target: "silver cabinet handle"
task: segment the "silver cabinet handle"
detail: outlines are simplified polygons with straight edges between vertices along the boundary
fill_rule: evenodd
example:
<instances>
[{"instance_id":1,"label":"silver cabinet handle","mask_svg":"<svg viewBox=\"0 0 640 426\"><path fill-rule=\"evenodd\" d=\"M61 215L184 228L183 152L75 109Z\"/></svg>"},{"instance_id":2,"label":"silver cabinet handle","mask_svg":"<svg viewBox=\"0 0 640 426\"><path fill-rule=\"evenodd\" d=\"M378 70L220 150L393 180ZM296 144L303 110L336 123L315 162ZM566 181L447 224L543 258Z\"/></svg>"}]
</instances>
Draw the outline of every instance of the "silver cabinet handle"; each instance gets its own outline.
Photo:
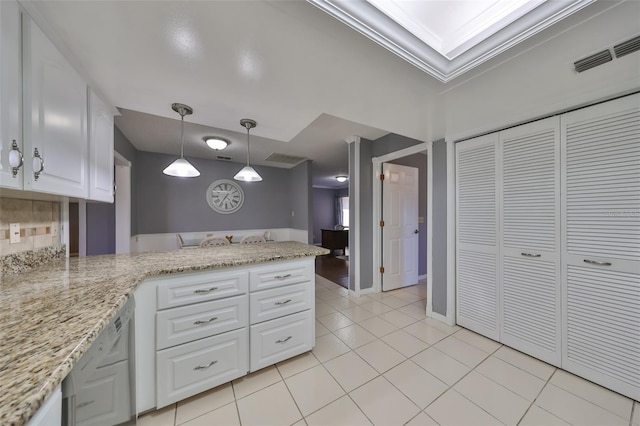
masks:
<instances>
[{"instance_id":1,"label":"silver cabinet handle","mask_svg":"<svg viewBox=\"0 0 640 426\"><path fill-rule=\"evenodd\" d=\"M218 289L218 287L212 287L208 289L199 289L194 291L195 294L205 294L209 293Z\"/></svg>"},{"instance_id":2,"label":"silver cabinet handle","mask_svg":"<svg viewBox=\"0 0 640 426\"><path fill-rule=\"evenodd\" d=\"M284 343L286 342L292 338L292 336L288 336L288 337L282 340L278 340L274 343Z\"/></svg>"},{"instance_id":3,"label":"silver cabinet handle","mask_svg":"<svg viewBox=\"0 0 640 426\"><path fill-rule=\"evenodd\" d=\"M196 366L193 370L195 371L207 369L214 365L219 361L215 360L206 365L202 366Z\"/></svg>"},{"instance_id":4,"label":"silver cabinet handle","mask_svg":"<svg viewBox=\"0 0 640 426\"><path fill-rule=\"evenodd\" d=\"M12 142L11 149L9 152L9 165L12 170L12 175L14 178L18 175L19 168L23 166L23 157L22 153L19 148L15 139Z\"/></svg>"},{"instance_id":5,"label":"silver cabinet handle","mask_svg":"<svg viewBox=\"0 0 640 426\"><path fill-rule=\"evenodd\" d=\"M541 257L541 254L530 253L522 252L521 254L522 256L538 258Z\"/></svg>"},{"instance_id":6,"label":"silver cabinet handle","mask_svg":"<svg viewBox=\"0 0 640 426\"><path fill-rule=\"evenodd\" d=\"M90 401L84 402L77 405L76 408L78 408L76 409L83 408L94 403L95 401L96 400L92 400Z\"/></svg>"},{"instance_id":7,"label":"silver cabinet handle","mask_svg":"<svg viewBox=\"0 0 640 426\"><path fill-rule=\"evenodd\" d=\"M217 317L213 317L208 320L200 320L196 321L192 324L197 325L207 324L217 320L219 318Z\"/></svg>"},{"instance_id":8,"label":"silver cabinet handle","mask_svg":"<svg viewBox=\"0 0 640 426\"><path fill-rule=\"evenodd\" d=\"M288 274L284 275L280 275L273 277L276 279L284 279L292 276L290 275L292 274Z\"/></svg>"},{"instance_id":9,"label":"silver cabinet handle","mask_svg":"<svg viewBox=\"0 0 640 426\"><path fill-rule=\"evenodd\" d=\"M280 302L273 303L276 305L284 305L291 302L292 301L291 299L287 299L287 300Z\"/></svg>"},{"instance_id":10,"label":"silver cabinet handle","mask_svg":"<svg viewBox=\"0 0 640 426\"><path fill-rule=\"evenodd\" d=\"M41 157L37 147L34 150L34 152L32 162L32 166L34 174L34 179L37 181L40 176L44 170L45 166L45 163L43 158Z\"/></svg>"},{"instance_id":11,"label":"silver cabinet handle","mask_svg":"<svg viewBox=\"0 0 640 426\"><path fill-rule=\"evenodd\" d=\"M594 260L584 259L584 262L590 264L601 266L610 266L613 264L610 262L596 261Z\"/></svg>"}]
</instances>

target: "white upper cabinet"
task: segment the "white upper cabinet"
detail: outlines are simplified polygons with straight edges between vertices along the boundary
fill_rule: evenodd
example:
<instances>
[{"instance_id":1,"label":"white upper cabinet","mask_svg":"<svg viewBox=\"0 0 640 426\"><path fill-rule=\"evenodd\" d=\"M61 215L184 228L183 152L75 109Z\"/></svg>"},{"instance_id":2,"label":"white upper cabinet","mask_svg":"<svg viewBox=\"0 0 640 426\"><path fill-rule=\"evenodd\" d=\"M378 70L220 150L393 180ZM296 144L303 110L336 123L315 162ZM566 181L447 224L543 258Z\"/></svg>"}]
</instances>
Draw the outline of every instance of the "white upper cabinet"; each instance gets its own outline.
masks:
<instances>
[{"instance_id":1,"label":"white upper cabinet","mask_svg":"<svg viewBox=\"0 0 640 426\"><path fill-rule=\"evenodd\" d=\"M91 200L113 202L114 168L114 128L113 115L108 107L93 91L89 90L89 197Z\"/></svg>"},{"instance_id":2,"label":"white upper cabinet","mask_svg":"<svg viewBox=\"0 0 640 426\"><path fill-rule=\"evenodd\" d=\"M23 66L24 136L25 166L24 189L79 198L87 198L89 194L88 186L87 99L87 84L36 24L25 15L23 21Z\"/></svg>"},{"instance_id":3,"label":"white upper cabinet","mask_svg":"<svg viewBox=\"0 0 640 426\"><path fill-rule=\"evenodd\" d=\"M22 103L21 78L21 57L20 10L16 1L0 1L0 8L0 157L0 187L22 189L23 184L22 149L22 134L21 107Z\"/></svg>"}]
</instances>

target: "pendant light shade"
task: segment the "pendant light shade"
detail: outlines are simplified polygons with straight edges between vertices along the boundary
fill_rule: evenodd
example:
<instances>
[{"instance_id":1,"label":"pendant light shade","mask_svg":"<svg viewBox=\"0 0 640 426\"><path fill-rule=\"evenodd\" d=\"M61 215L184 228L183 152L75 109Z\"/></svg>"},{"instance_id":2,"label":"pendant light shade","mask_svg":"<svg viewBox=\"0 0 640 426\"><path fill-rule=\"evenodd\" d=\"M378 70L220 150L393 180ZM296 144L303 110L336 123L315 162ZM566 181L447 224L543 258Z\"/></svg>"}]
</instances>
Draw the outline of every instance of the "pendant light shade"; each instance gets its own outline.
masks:
<instances>
[{"instance_id":1,"label":"pendant light shade","mask_svg":"<svg viewBox=\"0 0 640 426\"><path fill-rule=\"evenodd\" d=\"M249 136L250 129L256 127L257 123L253 120L249 119L240 119L240 124L247 129L247 162L246 166L241 169L234 177L235 181L236 180L248 182L255 182L262 181L262 177L256 172L254 168L250 166L250 153L249 148L250 134Z\"/></svg>"},{"instance_id":2,"label":"pendant light shade","mask_svg":"<svg viewBox=\"0 0 640 426\"><path fill-rule=\"evenodd\" d=\"M175 177L196 177L200 175L200 172L189 162L184 157L184 116L189 115L193 113L193 109L186 105L178 103L172 103L172 109L181 115L181 156L163 170L164 174Z\"/></svg>"}]
</instances>

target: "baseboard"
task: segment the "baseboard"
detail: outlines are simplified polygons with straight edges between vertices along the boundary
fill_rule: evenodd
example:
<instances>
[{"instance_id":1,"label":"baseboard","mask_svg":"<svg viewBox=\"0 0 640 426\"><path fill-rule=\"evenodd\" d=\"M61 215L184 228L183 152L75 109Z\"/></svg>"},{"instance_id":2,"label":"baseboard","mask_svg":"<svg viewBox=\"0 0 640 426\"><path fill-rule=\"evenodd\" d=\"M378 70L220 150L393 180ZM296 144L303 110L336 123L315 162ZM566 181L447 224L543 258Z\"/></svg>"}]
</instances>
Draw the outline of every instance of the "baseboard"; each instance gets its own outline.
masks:
<instances>
[{"instance_id":1,"label":"baseboard","mask_svg":"<svg viewBox=\"0 0 640 426\"><path fill-rule=\"evenodd\" d=\"M424 275L420 275L418 276L418 280L422 280L427 279L427 276L429 275L425 274Z\"/></svg>"},{"instance_id":2,"label":"baseboard","mask_svg":"<svg viewBox=\"0 0 640 426\"><path fill-rule=\"evenodd\" d=\"M365 289L361 289L359 293L359 296L361 296L372 293L374 292L372 287ZM358 296L354 290L349 290L349 293L350 295L358 297Z\"/></svg>"}]
</instances>

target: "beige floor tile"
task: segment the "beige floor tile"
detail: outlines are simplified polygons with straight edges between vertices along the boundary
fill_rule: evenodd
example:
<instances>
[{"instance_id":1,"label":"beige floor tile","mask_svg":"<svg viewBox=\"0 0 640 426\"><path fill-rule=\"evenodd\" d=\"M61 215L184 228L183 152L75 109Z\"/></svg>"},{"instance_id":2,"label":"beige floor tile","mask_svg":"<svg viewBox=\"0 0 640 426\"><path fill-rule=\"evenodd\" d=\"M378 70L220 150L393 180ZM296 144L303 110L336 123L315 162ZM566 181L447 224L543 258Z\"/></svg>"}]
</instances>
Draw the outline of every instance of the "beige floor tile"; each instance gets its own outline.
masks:
<instances>
[{"instance_id":1,"label":"beige floor tile","mask_svg":"<svg viewBox=\"0 0 640 426\"><path fill-rule=\"evenodd\" d=\"M429 345L421 340L416 338L403 330L398 330L383 337L380 339L407 357L411 357L429 347Z\"/></svg>"},{"instance_id":2,"label":"beige floor tile","mask_svg":"<svg viewBox=\"0 0 640 426\"><path fill-rule=\"evenodd\" d=\"M501 424L498 420L454 390L450 389L427 408L424 412L442 426L450 426L472 425L476 426L483 425L489 425L493 426Z\"/></svg>"},{"instance_id":3,"label":"beige floor tile","mask_svg":"<svg viewBox=\"0 0 640 426\"><path fill-rule=\"evenodd\" d=\"M383 295L385 295L381 292L377 292L379 293L370 293L365 296L373 300L380 301L383 299Z\"/></svg>"},{"instance_id":4,"label":"beige floor tile","mask_svg":"<svg viewBox=\"0 0 640 426\"><path fill-rule=\"evenodd\" d=\"M163 408L149 413L142 416L137 419L136 425L141 426L174 426L175 422L176 408L176 403L171 405Z\"/></svg>"},{"instance_id":5,"label":"beige floor tile","mask_svg":"<svg viewBox=\"0 0 640 426\"><path fill-rule=\"evenodd\" d=\"M213 425L236 426L240 426L240 421L238 416L238 412L235 401L234 402L200 416L183 424L185 426L208 426Z\"/></svg>"},{"instance_id":6,"label":"beige floor tile","mask_svg":"<svg viewBox=\"0 0 640 426\"><path fill-rule=\"evenodd\" d=\"M351 308L357 306L358 306L358 304L344 297L338 297L327 302L328 304L338 310L342 310Z\"/></svg>"},{"instance_id":7,"label":"beige floor tile","mask_svg":"<svg viewBox=\"0 0 640 426\"><path fill-rule=\"evenodd\" d=\"M402 425L419 413L420 409L389 382L384 378L380 376L350 393L351 397L368 418L372 421L374 425L384 425L388 426L397 425Z\"/></svg>"},{"instance_id":8,"label":"beige floor tile","mask_svg":"<svg viewBox=\"0 0 640 426\"><path fill-rule=\"evenodd\" d=\"M232 382L235 398L239 399L275 383L283 379L274 365L260 370L237 379Z\"/></svg>"},{"instance_id":9,"label":"beige floor tile","mask_svg":"<svg viewBox=\"0 0 640 426\"><path fill-rule=\"evenodd\" d=\"M410 303L415 303L425 298L421 296L421 295L406 291L395 295L395 296L406 301Z\"/></svg>"},{"instance_id":10,"label":"beige floor tile","mask_svg":"<svg viewBox=\"0 0 640 426\"><path fill-rule=\"evenodd\" d=\"M369 302L361 304L360 307L369 311L377 315L379 315L393 310L394 309L380 302L374 300L370 300Z\"/></svg>"},{"instance_id":11,"label":"beige floor tile","mask_svg":"<svg viewBox=\"0 0 640 426\"><path fill-rule=\"evenodd\" d=\"M279 382L237 401L238 410L240 415L241 424L244 426L254 425L258 426L275 425L289 425L301 419L302 416L289 392L284 382Z\"/></svg>"},{"instance_id":12,"label":"beige floor tile","mask_svg":"<svg viewBox=\"0 0 640 426\"><path fill-rule=\"evenodd\" d=\"M332 287L328 287L330 290L342 296L347 296L349 293L348 289L338 285L336 285Z\"/></svg>"},{"instance_id":13,"label":"beige floor tile","mask_svg":"<svg viewBox=\"0 0 640 426\"><path fill-rule=\"evenodd\" d=\"M354 307L347 309L341 311L343 315L344 315L354 322L359 322L376 316L375 314L359 306L354 306Z\"/></svg>"},{"instance_id":14,"label":"beige floor tile","mask_svg":"<svg viewBox=\"0 0 640 426\"><path fill-rule=\"evenodd\" d=\"M558 369L554 373L549 382L559 387L599 406L623 418L630 418L633 406L633 400L586 380L565 371Z\"/></svg>"},{"instance_id":15,"label":"beige floor tile","mask_svg":"<svg viewBox=\"0 0 640 426\"><path fill-rule=\"evenodd\" d=\"M410 316L417 320L422 320L426 318L426 309L416 303L414 303L397 309L398 311Z\"/></svg>"},{"instance_id":16,"label":"beige floor tile","mask_svg":"<svg viewBox=\"0 0 640 426\"><path fill-rule=\"evenodd\" d=\"M361 296L357 296L353 294L347 294L349 295L345 296L348 300L356 304L356 305L360 305L365 304L370 302L370 299L365 295Z\"/></svg>"},{"instance_id":17,"label":"beige floor tile","mask_svg":"<svg viewBox=\"0 0 640 426\"><path fill-rule=\"evenodd\" d=\"M640 402L635 402L631 422L632 425L636 426L640 426Z\"/></svg>"},{"instance_id":18,"label":"beige floor tile","mask_svg":"<svg viewBox=\"0 0 640 426\"><path fill-rule=\"evenodd\" d=\"M408 360L387 371L383 376L422 409L426 408L430 404L439 396L447 390L449 386L430 374L410 360Z\"/></svg>"},{"instance_id":19,"label":"beige floor tile","mask_svg":"<svg viewBox=\"0 0 640 426\"><path fill-rule=\"evenodd\" d=\"M426 318L422 321L429 325L440 330L449 335L456 332L461 329L460 327L456 325L454 326L450 326L447 324L443 322L433 318Z\"/></svg>"},{"instance_id":20,"label":"beige floor tile","mask_svg":"<svg viewBox=\"0 0 640 426\"><path fill-rule=\"evenodd\" d=\"M316 300L324 301L334 299L339 296L340 295L338 295L327 288L324 288L317 291L316 290L315 297L316 295Z\"/></svg>"},{"instance_id":21,"label":"beige floor tile","mask_svg":"<svg viewBox=\"0 0 640 426\"><path fill-rule=\"evenodd\" d=\"M234 393L230 382L205 392L199 394L177 403L176 416L176 424L178 425L202 415L208 412L221 407L234 401Z\"/></svg>"},{"instance_id":22,"label":"beige floor tile","mask_svg":"<svg viewBox=\"0 0 640 426\"><path fill-rule=\"evenodd\" d=\"M610 426L619 425L629 426L629 418L624 419L598 406L575 395L557 387L548 383L536 400L535 404L554 415L571 424L580 425L606 425Z\"/></svg>"},{"instance_id":23,"label":"beige floor tile","mask_svg":"<svg viewBox=\"0 0 640 426\"><path fill-rule=\"evenodd\" d=\"M406 331L406 332L431 345L432 345L443 339L447 337L447 334L421 321L419 321L402 329Z\"/></svg>"},{"instance_id":24,"label":"beige floor tile","mask_svg":"<svg viewBox=\"0 0 640 426\"><path fill-rule=\"evenodd\" d=\"M381 301L382 303L395 309L411 304L412 303L408 301L395 296L388 296L384 297L384 295Z\"/></svg>"},{"instance_id":25,"label":"beige floor tile","mask_svg":"<svg viewBox=\"0 0 640 426\"><path fill-rule=\"evenodd\" d=\"M437 422L433 419L423 412L420 412L419 414L412 419L407 423L406 422L405 426L439 426Z\"/></svg>"},{"instance_id":26,"label":"beige floor tile","mask_svg":"<svg viewBox=\"0 0 640 426\"><path fill-rule=\"evenodd\" d=\"M434 348L429 348L411 358L418 365L442 381L451 386L471 370L470 368L456 360L441 352Z\"/></svg>"},{"instance_id":27,"label":"beige floor tile","mask_svg":"<svg viewBox=\"0 0 640 426\"><path fill-rule=\"evenodd\" d=\"M361 322L358 324L377 337L381 337L394 331L398 329L397 327L382 319L378 317L375 317Z\"/></svg>"},{"instance_id":28,"label":"beige floor tile","mask_svg":"<svg viewBox=\"0 0 640 426\"><path fill-rule=\"evenodd\" d=\"M556 369L556 368L541 361L505 346L503 346L496 351L494 355L499 358L538 377L547 381Z\"/></svg>"},{"instance_id":29,"label":"beige floor tile","mask_svg":"<svg viewBox=\"0 0 640 426\"><path fill-rule=\"evenodd\" d=\"M380 315L380 319L381 318L399 328L405 327L417 321L416 319L408 315L398 311L394 310Z\"/></svg>"},{"instance_id":30,"label":"beige floor tile","mask_svg":"<svg viewBox=\"0 0 640 426\"><path fill-rule=\"evenodd\" d=\"M348 352L323 364L330 373L348 393L360 386L378 376L380 374L354 352Z\"/></svg>"},{"instance_id":31,"label":"beige floor tile","mask_svg":"<svg viewBox=\"0 0 640 426\"><path fill-rule=\"evenodd\" d=\"M315 304L315 308L316 317L319 317L327 315L336 311L337 310L325 302L321 301L322 300L317 300Z\"/></svg>"},{"instance_id":32,"label":"beige floor tile","mask_svg":"<svg viewBox=\"0 0 640 426\"><path fill-rule=\"evenodd\" d=\"M343 396L325 407L306 417L307 424L311 426L350 426L371 425L371 423L353 401L347 396Z\"/></svg>"},{"instance_id":33,"label":"beige floor tile","mask_svg":"<svg viewBox=\"0 0 640 426\"><path fill-rule=\"evenodd\" d=\"M318 337L331 333L327 328L318 321L316 319L315 324L315 331L316 337Z\"/></svg>"},{"instance_id":34,"label":"beige floor tile","mask_svg":"<svg viewBox=\"0 0 640 426\"><path fill-rule=\"evenodd\" d=\"M292 426L307 426L307 423L304 418L291 425Z\"/></svg>"},{"instance_id":35,"label":"beige floor tile","mask_svg":"<svg viewBox=\"0 0 640 426\"><path fill-rule=\"evenodd\" d=\"M312 351L313 355L321 362L325 362L340 355L350 351L350 348L333 334L329 334L327 335L316 338L316 345Z\"/></svg>"},{"instance_id":36,"label":"beige floor tile","mask_svg":"<svg viewBox=\"0 0 640 426\"><path fill-rule=\"evenodd\" d=\"M282 377L287 378L291 376L311 368L319 364L319 361L315 357L312 352L308 352L281 362L276 365Z\"/></svg>"},{"instance_id":37,"label":"beige floor tile","mask_svg":"<svg viewBox=\"0 0 640 426\"><path fill-rule=\"evenodd\" d=\"M502 346L501 344L471 331L465 329L461 329L456 332L454 336L458 339L463 341L485 352L489 353L493 353Z\"/></svg>"},{"instance_id":38,"label":"beige floor tile","mask_svg":"<svg viewBox=\"0 0 640 426\"><path fill-rule=\"evenodd\" d=\"M480 363L490 355L452 336L450 336L435 344L434 347L455 359L472 368L476 367Z\"/></svg>"},{"instance_id":39,"label":"beige floor tile","mask_svg":"<svg viewBox=\"0 0 640 426\"><path fill-rule=\"evenodd\" d=\"M286 379L285 381L298 407L304 416L308 415L341 397L345 392L335 380L322 365L319 365L296 375Z\"/></svg>"},{"instance_id":40,"label":"beige floor tile","mask_svg":"<svg viewBox=\"0 0 640 426\"><path fill-rule=\"evenodd\" d=\"M359 347L376 340L377 338L372 334L367 331L363 328L356 324L334 331L334 335L336 336L346 344L352 349Z\"/></svg>"},{"instance_id":41,"label":"beige floor tile","mask_svg":"<svg viewBox=\"0 0 640 426\"><path fill-rule=\"evenodd\" d=\"M516 425L523 416L529 407L531 402L519 396L482 375L472 371L461 380L454 387L455 390L505 424L510 425Z\"/></svg>"},{"instance_id":42,"label":"beige floor tile","mask_svg":"<svg viewBox=\"0 0 640 426\"><path fill-rule=\"evenodd\" d=\"M323 325L330 331L334 331L343 328L354 323L349 319L349 318L338 312L335 312L318 318L318 321Z\"/></svg>"},{"instance_id":43,"label":"beige floor tile","mask_svg":"<svg viewBox=\"0 0 640 426\"><path fill-rule=\"evenodd\" d=\"M381 374L407 359L403 355L385 343L379 340L377 340L355 350L355 352Z\"/></svg>"},{"instance_id":44,"label":"beige floor tile","mask_svg":"<svg viewBox=\"0 0 640 426\"><path fill-rule=\"evenodd\" d=\"M548 412L542 409L534 404L529 409L521 421L518 426L564 426L569 424Z\"/></svg>"},{"instance_id":45,"label":"beige floor tile","mask_svg":"<svg viewBox=\"0 0 640 426\"><path fill-rule=\"evenodd\" d=\"M513 392L532 402L538 395L544 386L546 382L539 378L500 359L494 356L490 356L474 370L505 387Z\"/></svg>"}]
</instances>

